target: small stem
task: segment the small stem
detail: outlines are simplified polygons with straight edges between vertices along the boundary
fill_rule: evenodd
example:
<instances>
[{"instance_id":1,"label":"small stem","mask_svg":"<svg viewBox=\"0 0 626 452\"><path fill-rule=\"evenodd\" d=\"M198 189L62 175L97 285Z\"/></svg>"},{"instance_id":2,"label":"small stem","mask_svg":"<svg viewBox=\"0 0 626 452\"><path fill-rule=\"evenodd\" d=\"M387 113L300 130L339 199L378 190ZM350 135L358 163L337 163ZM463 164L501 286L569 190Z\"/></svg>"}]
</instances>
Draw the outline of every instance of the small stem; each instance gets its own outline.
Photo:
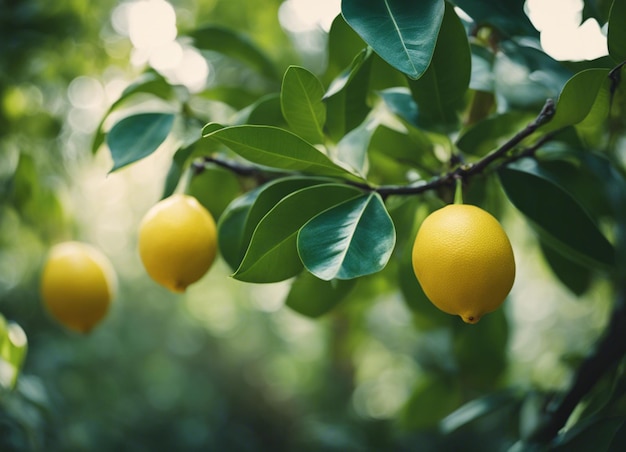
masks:
<instances>
[{"instance_id":1,"label":"small stem","mask_svg":"<svg viewBox=\"0 0 626 452\"><path fill-rule=\"evenodd\" d=\"M463 204L463 180L461 177L457 177L456 180L456 187L454 200L454 204L461 205Z\"/></svg>"}]
</instances>

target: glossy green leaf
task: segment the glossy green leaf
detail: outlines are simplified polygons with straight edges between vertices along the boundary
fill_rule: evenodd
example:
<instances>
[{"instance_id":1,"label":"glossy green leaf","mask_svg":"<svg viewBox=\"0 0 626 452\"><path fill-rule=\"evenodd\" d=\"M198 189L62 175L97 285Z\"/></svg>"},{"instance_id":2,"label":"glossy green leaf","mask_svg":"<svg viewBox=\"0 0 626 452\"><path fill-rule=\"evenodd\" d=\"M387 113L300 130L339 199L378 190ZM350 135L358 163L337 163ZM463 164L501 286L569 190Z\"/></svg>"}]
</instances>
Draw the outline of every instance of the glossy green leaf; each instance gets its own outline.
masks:
<instances>
[{"instance_id":1,"label":"glossy green leaf","mask_svg":"<svg viewBox=\"0 0 626 452\"><path fill-rule=\"evenodd\" d=\"M304 266L313 274L323 280L342 279L349 279L377 272L384 268L393 250L395 243L395 228L378 193L371 193L345 202L325 211L308 222L298 234L298 250Z\"/></svg>"},{"instance_id":2,"label":"glossy green leaf","mask_svg":"<svg viewBox=\"0 0 626 452\"><path fill-rule=\"evenodd\" d=\"M372 63L371 50L365 49L355 57L350 66L332 81L324 97L327 106L326 133L337 142L348 132L359 125L366 117L371 110L366 101L369 91L370 74Z\"/></svg>"},{"instance_id":3,"label":"glossy green leaf","mask_svg":"<svg viewBox=\"0 0 626 452\"><path fill-rule=\"evenodd\" d=\"M328 57L327 68L323 80L325 84L329 84L333 80L351 64L355 56L363 51L367 45L360 37L347 23L340 13L332 22L328 35Z\"/></svg>"},{"instance_id":4,"label":"glossy green leaf","mask_svg":"<svg viewBox=\"0 0 626 452\"><path fill-rule=\"evenodd\" d=\"M23 364L27 351L27 338L22 328L16 322L7 322L4 317L0 313L0 388L10 389L14 387Z\"/></svg>"},{"instance_id":5,"label":"glossy green leaf","mask_svg":"<svg viewBox=\"0 0 626 452\"><path fill-rule=\"evenodd\" d=\"M305 316L313 318L317 318L329 312L347 297L355 285L357 281L356 279L348 280L337 280L325 281L318 278L308 272L303 272L296 278L291 287L285 303L291 309Z\"/></svg>"},{"instance_id":6,"label":"glossy green leaf","mask_svg":"<svg viewBox=\"0 0 626 452\"><path fill-rule=\"evenodd\" d=\"M323 143L324 139L323 129L326 119L326 107L322 100L324 93L324 87L316 76L304 68L296 66L290 66L285 73L283 80L280 99L283 114L291 129L298 135L313 144Z\"/></svg>"},{"instance_id":7,"label":"glossy green leaf","mask_svg":"<svg viewBox=\"0 0 626 452\"><path fill-rule=\"evenodd\" d=\"M248 249L239 267L233 276L239 280L256 283L278 282L295 276L303 269L297 249L297 233L307 221L329 208L360 195L359 189L343 184L322 184L301 189L290 194L278 202L258 223L252 235ZM255 224L249 218L248 224ZM256 203L261 201L260 195Z\"/></svg>"},{"instance_id":8,"label":"glossy green leaf","mask_svg":"<svg viewBox=\"0 0 626 452\"><path fill-rule=\"evenodd\" d=\"M440 424L440 431L445 434L449 434L492 413L512 405L519 403L519 395L511 391L505 391L503 392L495 392L486 396L472 400L465 404L443 419Z\"/></svg>"},{"instance_id":9,"label":"glossy green leaf","mask_svg":"<svg viewBox=\"0 0 626 452\"><path fill-rule=\"evenodd\" d=\"M546 131L559 129L570 125L574 125L584 120L588 115L593 107L599 92L608 75L608 69L588 69L574 75L565 85L559 97L556 107L556 113L550 122L545 125L542 129Z\"/></svg>"},{"instance_id":10,"label":"glossy green leaf","mask_svg":"<svg viewBox=\"0 0 626 452\"><path fill-rule=\"evenodd\" d=\"M137 161L151 154L165 141L173 126L175 115L166 113L143 113L124 118L115 124L107 135L107 144L110 150L114 165L110 172L115 171L127 165Z\"/></svg>"},{"instance_id":11,"label":"glossy green leaf","mask_svg":"<svg viewBox=\"0 0 626 452\"><path fill-rule=\"evenodd\" d=\"M252 238L254 232L262 218L280 201L288 195L303 188L327 182L327 179L315 178L295 177L283 177L267 183L257 189L257 194L253 201L253 203L247 211L244 220L244 225L239 238L240 253L240 257L233 269L235 270L239 267Z\"/></svg>"},{"instance_id":12,"label":"glossy green leaf","mask_svg":"<svg viewBox=\"0 0 626 452\"><path fill-rule=\"evenodd\" d=\"M612 267L615 263L615 255L613 247L591 219L587 211L561 186L533 159L522 159L499 170L500 180L508 198L533 224L547 244L587 265L606 267Z\"/></svg>"},{"instance_id":13,"label":"glossy green leaf","mask_svg":"<svg viewBox=\"0 0 626 452\"><path fill-rule=\"evenodd\" d=\"M347 22L380 56L392 66L413 79L419 78L426 70L431 60L444 13L444 0L424 0L417 2L410 2L402 0L343 0L341 6L342 14Z\"/></svg>"},{"instance_id":14,"label":"glossy green leaf","mask_svg":"<svg viewBox=\"0 0 626 452\"><path fill-rule=\"evenodd\" d=\"M527 36L538 36L538 32L534 27L527 16L524 8L525 0L502 0L498 1L486 0L455 0L454 4L458 6L470 16L477 24L494 26L500 32L507 36L514 36L518 35Z\"/></svg>"},{"instance_id":15,"label":"glossy green leaf","mask_svg":"<svg viewBox=\"0 0 626 452\"><path fill-rule=\"evenodd\" d=\"M418 121L418 108L409 88L402 87L398 87L380 91L378 94L385 104L388 109L404 121L411 124L417 125Z\"/></svg>"},{"instance_id":16,"label":"glossy green leaf","mask_svg":"<svg viewBox=\"0 0 626 452\"><path fill-rule=\"evenodd\" d=\"M626 61L626 28L624 24L626 24L626 0L613 0L609 15L608 26L608 46L609 54L616 63L621 63Z\"/></svg>"},{"instance_id":17,"label":"glossy green leaf","mask_svg":"<svg viewBox=\"0 0 626 452\"><path fill-rule=\"evenodd\" d=\"M478 156L482 156L494 150L499 146L508 140L532 120L534 115L530 115L519 111L511 111L490 117L479 122L462 132L456 144L459 149L466 153Z\"/></svg>"},{"instance_id":18,"label":"glossy green leaf","mask_svg":"<svg viewBox=\"0 0 626 452\"><path fill-rule=\"evenodd\" d=\"M471 54L471 74L469 87L474 90L488 92L494 92L494 77L493 70L495 58L495 54L489 49L475 43L470 44Z\"/></svg>"},{"instance_id":19,"label":"glossy green leaf","mask_svg":"<svg viewBox=\"0 0 626 452\"><path fill-rule=\"evenodd\" d=\"M338 159L353 169L364 178L367 174L369 167L369 162L367 157L367 153L370 141L379 124L379 120L375 117L368 117L361 125L347 133L337 144L336 150Z\"/></svg>"},{"instance_id":20,"label":"glossy green leaf","mask_svg":"<svg viewBox=\"0 0 626 452\"><path fill-rule=\"evenodd\" d=\"M227 127L204 135L205 139L217 140L244 158L256 164L314 175L345 177L352 176L349 171L338 165L312 145L296 135L286 130L270 126L243 125Z\"/></svg>"},{"instance_id":21,"label":"glossy green leaf","mask_svg":"<svg viewBox=\"0 0 626 452\"><path fill-rule=\"evenodd\" d=\"M592 274L589 268L583 266L561 254L549 246L541 243L541 250L544 257L549 266L558 280L576 296L581 296L589 289L592 279Z\"/></svg>"},{"instance_id":22,"label":"glossy green leaf","mask_svg":"<svg viewBox=\"0 0 626 452\"><path fill-rule=\"evenodd\" d=\"M186 161L190 158L195 146L191 145L190 146L180 149L175 153L166 177L163 192L161 197L164 199L173 194L179 183L185 169Z\"/></svg>"},{"instance_id":23,"label":"glossy green leaf","mask_svg":"<svg viewBox=\"0 0 626 452\"><path fill-rule=\"evenodd\" d=\"M432 59L428 68L419 80L410 80L409 84L412 94L418 105L418 118L421 123L456 123L457 119L456 113L462 104L464 96L469 86L471 74L471 53L467 36L463 25L450 4L446 2L445 13Z\"/></svg>"},{"instance_id":24,"label":"glossy green leaf","mask_svg":"<svg viewBox=\"0 0 626 452\"><path fill-rule=\"evenodd\" d=\"M247 245L245 238L245 231L247 218L252 207L262 188L261 187L250 191L232 201L227 207L220 218L217 225L218 233L218 245L221 256L230 267L234 270L239 266L245 252Z\"/></svg>"},{"instance_id":25,"label":"glossy green leaf","mask_svg":"<svg viewBox=\"0 0 626 452\"><path fill-rule=\"evenodd\" d=\"M224 27L211 25L194 31L189 35L193 40L195 47L201 50L211 50L216 51L243 62L270 79L278 81L279 75L271 59L255 44L247 36Z\"/></svg>"},{"instance_id":26,"label":"glossy green leaf","mask_svg":"<svg viewBox=\"0 0 626 452\"><path fill-rule=\"evenodd\" d=\"M103 117L101 122L98 126L92 145L92 152L95 153L104 142L106 136L102 129L104 122L110 113L116 110L122 105L126 103L130 98L138 94L150 94L162 99L169 100L174 94L174 87L168 83L166 79L161 75L153 71L147 71L139 77L125 89L117 100L110 106L108 112Z\"/></svg>"}]
</instances>

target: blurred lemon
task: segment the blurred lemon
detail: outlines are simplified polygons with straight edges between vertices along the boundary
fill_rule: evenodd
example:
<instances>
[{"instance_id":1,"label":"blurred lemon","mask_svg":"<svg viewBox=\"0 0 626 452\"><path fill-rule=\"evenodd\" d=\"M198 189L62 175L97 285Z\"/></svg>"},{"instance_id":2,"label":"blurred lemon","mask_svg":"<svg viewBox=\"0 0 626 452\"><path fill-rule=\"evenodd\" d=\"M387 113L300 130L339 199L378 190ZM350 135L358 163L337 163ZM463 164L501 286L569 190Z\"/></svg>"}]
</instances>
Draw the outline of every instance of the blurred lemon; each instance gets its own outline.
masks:
<instances>
[{"instance_id":1,"label":"blurred lemon","mask_svg":"<svg viewBox=\"0 0 626 452\"><path fill-rule=\"evenodd\" d=\"M217 248L217 232L215 222L210 213L192 196L181 194L175 194L159 202L148 211L142 220L139 229L139 253L146 271L155 281L174 292L184 292L189 285L199 280L210 268L216 256Z\"/></svg>"},{"instance_id":2,"label":"blurred lemon","mask_svg":"<svg viewBox=\"0 0 626 452\"><path fill-rule=\"evenodd\" d=\"M494 311L501 305L511 289L515 278L515 265L512 247L506 234L497 220L490 214L476 206L453 204L442 208L429 215L422 224L417 234L412 252L412 261L415 274L425 293L432 303L444 312L461 316L466 323L477 323L484 314Z\"/></svg>"},{"instance_id":3,"label":"blurred lemon","mask_svg":"<svg viewBox=\"0 0 626 452\"><path fill-rule=\"evenodd\" d=\"M44 303L49 313L60 323L71 330L83 333L87 333L105 317L116 291L116 277L112 266L108 258L97 249L84 243L71 241L58 244L51 248L44 265L41 280L41 292Z\"/></svg>"}]
</instances>

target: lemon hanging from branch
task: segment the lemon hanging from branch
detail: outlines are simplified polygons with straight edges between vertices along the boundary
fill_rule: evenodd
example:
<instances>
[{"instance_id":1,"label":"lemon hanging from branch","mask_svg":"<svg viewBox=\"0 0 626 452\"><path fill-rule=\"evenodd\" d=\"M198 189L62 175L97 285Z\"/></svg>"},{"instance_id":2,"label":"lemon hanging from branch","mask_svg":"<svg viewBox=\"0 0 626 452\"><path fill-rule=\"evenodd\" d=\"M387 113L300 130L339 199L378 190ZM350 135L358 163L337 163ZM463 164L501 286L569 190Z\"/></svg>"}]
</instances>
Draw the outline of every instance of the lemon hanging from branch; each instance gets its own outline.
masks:
<instances>
[{"instance_id":1,"label":"lemon hanging from branch","mask_svg":"<svg viewBox=\"0 0 626 452\"><path fill-rule=\"evenodd\" d=\"M189 285L197 281L209 270L216 256L217 250L217 231L215 221L209 212L192 196L181 194L175 194L155 204L146 214L139 225L139 253L145 269L152 279L173 292L184 292Z\"/></svg>"},{"instance_id":2,"label":"lemon hanging from branch","mask_svg":"<svg viewBox=\"0 0 626 452\"><path fill-rule=\"evenodd\" d=\"M424 220L418 231L412 252L412 260L414 272L426 295L435 306L447 313L461 316L466 323L477 323L484 314L494 311L501 305L512 288L515 276L515 263L512 247L505 232L499 223L492 215L476 206L457 204L452 204L435 211Z\"/></svg>"}]
</instances>

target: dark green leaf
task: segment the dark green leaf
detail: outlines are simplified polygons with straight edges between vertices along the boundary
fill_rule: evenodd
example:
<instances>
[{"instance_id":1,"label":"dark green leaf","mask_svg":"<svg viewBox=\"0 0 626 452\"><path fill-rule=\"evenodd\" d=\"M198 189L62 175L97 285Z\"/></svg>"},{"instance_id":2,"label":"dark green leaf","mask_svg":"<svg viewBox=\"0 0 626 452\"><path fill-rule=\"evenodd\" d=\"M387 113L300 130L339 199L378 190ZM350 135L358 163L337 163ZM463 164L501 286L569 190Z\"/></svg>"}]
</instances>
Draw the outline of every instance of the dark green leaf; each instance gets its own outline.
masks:
<instances>
[{"instance_id":1,"label":"dark green leaf","mask_svg":"<svg viewBox=\"0 0 626 452\"><path fill-rule=\"evenodd\" d=\"M193 175L187 188L187 193L193 196L206 208L211 212L215 219L219 219L227 207L241 192L241 186L236 176L231 172L215 166L205 167L201 174Z\"/></svg>"},{"instance_id":2,"label":"dark green leaf","mask_svg":"<svg viewBox=\"0 0 626 452\"><path fill-rule=\"evenodd\" d=\"M165 141L172 128L175 116L167 113L144 113L124 118L114 125L107 135L107 144L110 150L114 163L111 172L119 169L151 154Z\"/></svg>"},{"instance_id":3,"label":"dark green leaf","mask_svg":"<svg viewBox=\"0 0 626 452\"><path fill-rule=\"evenodd\" d=\"M380 91L378 93L389 110L403 120L411 124L417 125L418 115L418 107L409 89L402 87L392 88Z\"/></svg>"},{"instance_id":4,"label":"dark green leaf","mask_svg":"<svg viewBox=\"0 0 626 452\"><path fill-rule=\"evenodd\" d=\"M502 0L498 1L486 0L456 0L453 2L469 15L477 25L492 25L507 36L514 36L518 35L527 36L538 36L538 32L533 26L525 12L524 8L525 0Z\"/></svg>"},{"instance_id":5,"label":"dark green leaf","mask_svg":"<svg viewBox=\"0 0 626 452\"><path fill-rule=\"evenodd\" d=\"M322 100L324 93L324 88L316 76L304 68L296 66L290 66L285 73L283 80L280 99L283 114L292 130L298 135L313 144L323 143L324 139L323 129L326 119L326 107Z\"/></svg>"},{"instance_id":6,"label":"dark green leaf","mask_svg":"<svg viewBox=\"0 0 626 452\"><path fill-rule=\"evenodd\" d=\"M495 57L494 53L486 47L473 43L470 45L471 51L471 74L469 86L471 89L486 92L494 92L494 76L493 72Z\"/></svg>"},{"instance_id":7,"label":"dark green leaf","mask_svg":"<svg viewBox=\"0 0 626 452\"><path fill-rule=\"evenodd\" d=\"M208 26L194 31L188 35L193 39L195 47L201 50L211 50L216 51L243 62L247 64L269 79L278 81L280 77L271 59L263 52L247 37L228 28L217 26Z\"/></svg>"},{"instance_id":8,"label":"dark green leaf","mask_svg":"<svg viewBox=\"0 0 626 452\"><path fill-rule=\"evenodd\" d=\"M504 392L494 393L484 397L472 400L459 408L441 421L440 426L440 430L445 434L449 434L489 414L516 403L519 403L519 395L513 392L508 391Z\"/></svg>"},{"instance_id":9,"label":"dark green leaf","mask_svg":"<svg viewBox=\"0 0 626 452\"><path fill-rule=\"evenodd\" d=\"M395 243L395 229L382 200L378 194L372 193L345 202L325 211L308 222L298 233L298 250L303 263L311 273L323 280L340 279L349 279L377 272L383 269L392 253Z\"/></svg>"},{"instance_id":10,"label":"dark green leaf","mask_svg":"<svg viewBox=\"0 0 626 452\"><path fill-rule=\"evenodd\" d=\"M351 27L389 64L413 79L419 78L425 71L430 63L444 13L444 0L424 0L417 2L409 2L402 0L343 0L341 8L343 16Z\"/></svg>"},{"instance_id":11,"label":"dark green leaf","mask_svg":"<svg viewBox=\"0 0 626 452\"><path fill-rule=\"evenodd\" d=\"M616 63L620 63L626 61L626 0L614 0L613 1L610 11L608 23L608 46L609 54Z\"/></svg>"},{"instance_id":12,"label":"dark green leaf","mask_svg":"<svg viewBox=\"0 0 626 452\"><path fill-rule=\"evenodd\" d=\"M233 276L239 280L256 283L264 283L277 282L293 277L301 271L302 267L297 248L297 233L307 221L329 208L360 195L359 189L343 184L323 184L304 188L294 192L280 200L258 223L251 238L247 251L239 267ZM252 210L247 224L253 224L252 215ZM257 200L257 204L262 201L261 194Z\"/></svg>"},{"instance_id":13,"label":"dark green leaf","mask_svg":"<svg viewBox=\"0 0 626 452\"><path fill-rule=\"evenodd\" d=\"M194 149L193 145L178 150L175 154L167 174L162 195L162 200L173 194L181 179L185 168L185 163L192 153Z\"/></svg>"},{"instance_id":14,"label":"dark green leaf","mask_svg":"<svg viewBox=\"0 0 626 452\"><path fill-rule=\"evenodd\" d=\"M453 6L445 2L445 13L432 59L428 68L418 80L409 80L409 86L418 106L418 118L421 123L456 123L457 118L456 112L460 107L470 82L471 72L471 53L465 29L455 12Z\"/></svg>"},{"instance_id":15,"label":"dark green leaf","mask_svg":"<svg viewBox=\"0 0 626 452\"><path fill-rule=\"evenodd\" d=\"M580 296L588 290L592 279L592 274L588 268L580 265L576 261L569 259L545 244L541 242L541 249L546 261L559 281L575 295Z\"/></svg>"},{"instance_id":16,"label":"dark green leaf","mask_svg":"<svg viewBox=\"0 0 626 452\"><path fill-rule=\"evenodd\" d=\"M303 272L297 277L292 285L286 300L286 306L307 317L316 318L328 313L347 297L356 283L357 279L349 280L337 280L325 281L317 278L309 272Z\"/></svg>"},{"instance_id":17,"label":"dark green leaf","mask_svg":"<svg viewBox=\"0 0 626 452\"><path fill-rule=\"evenodd\" d=\"M227 207L218 221L218 243L220 254L229 266L234 270L238 267L244 255L247 244L245 237L246 222L250 211L256 199L261 191L262 186L256 189L248 192L232 201Z\"/></svg>"},{"instance_id":18,"label":"dark green leaf","mask_svg":"<svg viewBox=\"0 0 626 452\"><path fill-rule=\"evenodd\" d=\"M280 94L269 94L262 97L252 104L237 113L233 121L233 125L241 125L245 124L262 125L281 127L285 126L286 122L282 113L280 98Z\"/></svg>"},{"instance_id":19,"label":"dark green leaf","mask_svg":"<svg viewBox=\"0 0 626 452\"><path fill-rule=\"evenodd\" d=\"M611 446L611 442L616 434L624 424L624 417L615 417L613 418L602 418L590 419L558 436L549 449L550 451L569 452L587 452L591 450L604 451L608 451Z\"/></svg>"},{"instance_id":20,"label":"dark green leaf","mask_svg":"<svg viewBox=\"0 0 626 452\"><path fill-rule=\"evenodd\" d=\"M606 267L611 267L616 263L613 247L604 236L575 198L555 182L551 174L547 172L533 159L523 159L499 170L500 180L509 199L533 224L547 244L587 265Z\"/></svg>"},{"instance_id":21,"label":"dark green leaf","mask_svg":"<svg viewBox=\"0 0 626 452\"><path fill-rule=\"evenodd\" d=\"M593 107L599 92L607 77L608 69L588 69L574 75L565 85L559 97L556 107L556 112L553 118L547 125L542 128L546 131L554 130L579 123L587 117Z\"/></svg>"}]
</instances>

